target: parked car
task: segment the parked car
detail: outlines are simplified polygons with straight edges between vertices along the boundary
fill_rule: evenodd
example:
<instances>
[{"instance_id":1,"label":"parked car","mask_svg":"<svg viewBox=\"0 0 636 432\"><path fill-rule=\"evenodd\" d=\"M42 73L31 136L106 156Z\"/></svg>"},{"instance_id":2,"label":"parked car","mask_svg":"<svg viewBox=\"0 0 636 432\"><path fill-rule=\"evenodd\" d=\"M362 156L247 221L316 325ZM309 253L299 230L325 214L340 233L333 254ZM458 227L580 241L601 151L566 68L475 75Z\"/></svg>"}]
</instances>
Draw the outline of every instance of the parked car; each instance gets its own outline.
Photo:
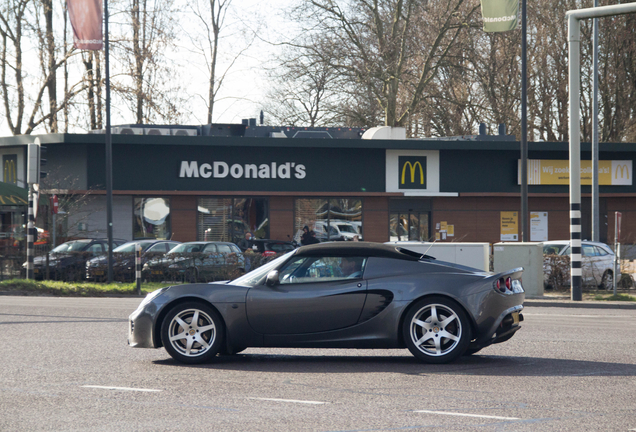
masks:
<instances>
[{"instance_id":1,"label":"parked car","mask_svg":"<svg viewBox=\"0 0 636 432\"><path fill-rule=\"evenodd\" d=\"M356 239L356 236L358 241L363 241L362 236L358 229L358 227L352 223L348 221L338 220L333 220L329 222L335 226L336 226L344 240L347 241L352 241Z\"/></svg>"},{"instance_id":2,"label":"parked car","mask_svg":"<svg viewBox=\"0 0 636 432\"><path fill-rule=\"evenodd\" d=\"M337 226L332 223L328 225L327 221L316 221L314 230L316 234L316 238L321 242L336 241L344 241L345 239L340 231Z\"/></svg>"},{"instance_id":3,"label":"parked car","mask_svg":"<svg viewBox=\"0 0 636 432\"><path fill-rule=\"evenodd\" d=\"M523 269L519 268L496 274L435 260L397 246L359 242L339 242L305 246L292 251L233 281L204 284L177 285L157 290L147 296L129 318L128 344L136 348L164 348L176 360L185 363L200 363L212 360L216 355L237 353L248 347L319 348L407 348L419 360L430 363L447 363L463 355L472 354L491 344L508 341L520 328L525 294L520 281Z\"/></svg>"},{"instance_id":4,"label":"parked car","mask_svg":"<svg viewBox=\"0 0 636 432\"><path fill-rule=\"evenodd\" d=\"M264 239L253 239L255 240L250 240L251 248L254 252L258 252L264 256L272 256L277 254L284 253L291 251L297 248L297 245L292 242L276 240Z\"/></svg>"},{"instance_id":5,"label":"parked car","mask_svg":"<svg viewBox=\"0 0 636 432\"><path fill-rule=\"evenodd\" d=\"M182 280L190 282L216 280L222 279L226 280L245 273L246 267L245 257L238 246L233 243L225 242L189 242L180 244L172 249L161 258L152 259L144 264L142 274L144 279L155 280Z\"/></svg>"},{"instance_id":6,"label":"parked car","mask_svg":"<svg viewBox=\"0 0 636 432\"><path fill-rule=\"evenodd\" d=\"M603 243L583 240L581 250L582 284L586 286L598 287L602 289L613 289L614 271L614 253L609 246ZM570 286L570 240L561 241L551 241L543 242L544 268L544 287L549 288L561 285ZM620 273L618 276L620 281Z\"/></svg>"},{"instance_id":7,"label":"parked car","mask_svg":"<svg viewBox=\"0 0 636 432\"><path fill-rule=\"evenodd\" d=\"M49 253L48 267L50 278L53 279L71 281L78 281L83 279L85 273L86 261L94 257L100 256L108 252L108 239L80 239L63 243L53 249ZM37 280L46 278L47 256L45 255L34 257L34 276ZM113 239L113 246L121 246L126 240L117 239ZM25 262L22 267L26 270L27 263Z\"/></svg>"},{"instance_id":8,"label":"parked car","mask_svg":"<svg viewBox=\"0 0 636 432\"><path fill-rule=\"evenodd\" d=\"M135 279L135 253L137 245L141 245L141 261L143 266L149 259L156 258L163 256L170 250L182 242L167 240L136 240L124 244L114 249L113 250L113 276L115 280L124 281L131 281ZM108 269L108 260L107 253L103 255L90 259L86 263L86 280L105 280Z\"/></svg>"}]
</instances>

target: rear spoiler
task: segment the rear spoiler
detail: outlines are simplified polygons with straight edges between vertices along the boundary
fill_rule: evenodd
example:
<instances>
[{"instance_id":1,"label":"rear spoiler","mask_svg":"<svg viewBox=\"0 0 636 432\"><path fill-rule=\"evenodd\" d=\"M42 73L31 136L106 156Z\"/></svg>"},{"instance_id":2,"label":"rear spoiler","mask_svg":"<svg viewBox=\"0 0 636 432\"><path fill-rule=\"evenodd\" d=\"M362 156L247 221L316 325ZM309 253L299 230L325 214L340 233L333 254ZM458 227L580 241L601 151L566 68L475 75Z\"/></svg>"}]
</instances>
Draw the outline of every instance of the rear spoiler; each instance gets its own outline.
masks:
<instances>
[{"instance_id":1,"label":"rear spoiler","mask_svg":"<svg viewBox=\"0 0 636 432\"><path fill-rule=\"evenodd\" d=\"M436 258L435 257L424 254L408 249L404 247L397 247L396 250L404 254L418 259L419 260L426 259L431 260L435 260Z\"/></svg>"},{"instance_id":2,"label":"rear spoiler","mask_svg":"<svg viewBox=\"0 0 636 432\"><path fill-rule=\"evenodd\" d=\"M516 280L521 279L522 274L524 269L521 267L513 269L493 275L489 277L495 280L497 279L510 277L512 280Z\"/></svg>"}]
</instances>

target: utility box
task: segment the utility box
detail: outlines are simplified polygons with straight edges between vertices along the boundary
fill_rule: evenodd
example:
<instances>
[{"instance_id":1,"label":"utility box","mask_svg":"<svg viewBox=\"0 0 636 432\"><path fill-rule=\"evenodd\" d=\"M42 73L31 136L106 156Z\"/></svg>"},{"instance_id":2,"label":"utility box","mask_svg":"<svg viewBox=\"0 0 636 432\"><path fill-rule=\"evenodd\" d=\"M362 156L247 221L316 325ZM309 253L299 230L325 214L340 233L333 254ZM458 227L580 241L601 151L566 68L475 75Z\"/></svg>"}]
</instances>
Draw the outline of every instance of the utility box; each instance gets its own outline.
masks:
<instances>
[{"instance_id":1,"label":"utility box","mask_svg":"<svg viewBox=\"0 0 636 432\"><path fill-rule=\"evenodd\" d=\"M504 242L493 244L493 250L494 272L497 273L520 267L524 268L522 276L522 285L526 293L526 297L540 297L544 295L543 270L543 243L537 242Z\"/></svg>"},{"instance_id":2,"label":"utility box","mask_svg":"<svg viewBox=\"0 0 636 432\"><path fill-rule=\"evenodd\" d=\"M384 243L387 244L396 245L411 250L434 257L438 260L459 264L485 271L489 271L490 259L490 243L461 243L457 242L445 243L441 243L406 241L395 241Z\"/></svg>"}]
</instances>

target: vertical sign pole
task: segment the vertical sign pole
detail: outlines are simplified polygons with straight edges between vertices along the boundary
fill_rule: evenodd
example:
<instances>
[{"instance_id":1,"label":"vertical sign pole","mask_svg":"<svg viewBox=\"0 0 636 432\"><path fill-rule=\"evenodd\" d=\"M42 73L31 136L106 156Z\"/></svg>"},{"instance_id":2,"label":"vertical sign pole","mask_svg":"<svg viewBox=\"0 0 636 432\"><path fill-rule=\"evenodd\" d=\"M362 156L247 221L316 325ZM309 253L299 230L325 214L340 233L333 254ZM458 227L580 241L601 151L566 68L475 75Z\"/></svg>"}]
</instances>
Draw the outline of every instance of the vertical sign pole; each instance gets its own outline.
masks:
<instances>
[{"instance_id":1,"label":"vertical sign pole","mask_svg":"<svg viewBox=\"0 0 636 432\"><path fill-rule=\"evenodd\" d=\"M142 269L141 262L141 250L142 250L141 246L138 242L135 247L135 266L136 288L136 294L141 296L141 273Z\"/></svg>"},{"instance_id":2,"label":"vertical sign pole","mask_svg":"<svg viewBox=\"0 0 636 432\"><path fill-rule=\"evenodd\" d=\"M593 241L600 241L600 218L599 195L599 174L598 169L599 159L599 145L598 122L598 29L598 18L593 18L593 100L592 133L592 237ZM594 0L594 7L598 7L598 0Z\"/></svg>"},{"instance_id":3,"label":"vertical sign pole","mask_svg":"<svg viewBox=\"0 0 636 432\"><path fill-rule=\"evenodd\" d=\"M528 160L527 123L527 61L526 8L527 0L522 0L522 64L521 111L521 143L521 154L521 216L520 220L521 224L521 241L526 242L530 241L529 232L528 213L528 166L527 168Z\"/></svg>"},{"instance_id":4,"label":"vertical sign pole","mask_svg":"<svg viewBox=\"0 0 636 432\"><path fill-rule=\"evenodd\" d=\"M33 183L28 183L28 213L27 236L27 271L26 275L27 279L34 280L34 233L35 229L34 218L34 212L33 205L34 207L33 196Z\"/></svg>"},{"instance_id":5,"label":"vertical sign pole","mask_svg":"<svg viewBox=\"0 0 636 432\"><path fill-rule=\"evenodd\" d=\"M582 301L581 239L581 201L580 178L580 88L580 20L570 14L568 17L569 37L569 147L570 181L570 239L571 253L570 257L571 263L571 301Z\"/></svg>"},{"instance_id":6,"label":"vertical sign pole","mask_svg":"<svg viewBox=\"0 0 636 432\"><path fill-rule=\"evenodd\" d=\"M110 110L110 84L109 61L109 32L108 25L109 21L108 4L108 0L104 0L105 34L105 76L106 98L106 112L105 149L107 205L107 227L108 249L108 272L107 270L108 283L113 283L113 256L112 252L113 246L112 202L112 144Z\"/></svg>"}]
</instances>

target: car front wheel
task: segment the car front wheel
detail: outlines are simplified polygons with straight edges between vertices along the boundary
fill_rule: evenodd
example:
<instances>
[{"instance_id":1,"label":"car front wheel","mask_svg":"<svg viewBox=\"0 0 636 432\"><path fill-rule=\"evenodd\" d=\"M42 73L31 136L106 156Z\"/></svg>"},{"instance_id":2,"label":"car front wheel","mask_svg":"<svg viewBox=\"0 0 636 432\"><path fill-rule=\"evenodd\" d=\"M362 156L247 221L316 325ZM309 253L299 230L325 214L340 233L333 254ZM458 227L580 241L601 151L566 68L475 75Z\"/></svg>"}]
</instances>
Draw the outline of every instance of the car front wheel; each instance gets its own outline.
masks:
<instances>
[{"instance_id":1,"label":"car front wheel","mask_svg":"<svg viewBox=\"0 0 636 432\"><path fill-rule=\"evenodd\" d=\"M218 313L210 307L204 304L196 302L188 302L176 306L168 312L162 324L161 331L162 342L167 352L176 360L183 363L195 364L207 362L218 353L223 345L224 324Z\"/></svg>"},{"instance_id":2,"label":"car front wheel","mask_svg":"<svg viewBox=\"0 0 636 432\"><path fill-rule=\"evenodd\" d=\"M463 310L455 301L442 297L431 297L419 301L408 311L403 324L403 333L406 346L415 357L427 363L449 363L465 353L471 339L471 330L468 318Z\"/></svg>"}]
</instances>

